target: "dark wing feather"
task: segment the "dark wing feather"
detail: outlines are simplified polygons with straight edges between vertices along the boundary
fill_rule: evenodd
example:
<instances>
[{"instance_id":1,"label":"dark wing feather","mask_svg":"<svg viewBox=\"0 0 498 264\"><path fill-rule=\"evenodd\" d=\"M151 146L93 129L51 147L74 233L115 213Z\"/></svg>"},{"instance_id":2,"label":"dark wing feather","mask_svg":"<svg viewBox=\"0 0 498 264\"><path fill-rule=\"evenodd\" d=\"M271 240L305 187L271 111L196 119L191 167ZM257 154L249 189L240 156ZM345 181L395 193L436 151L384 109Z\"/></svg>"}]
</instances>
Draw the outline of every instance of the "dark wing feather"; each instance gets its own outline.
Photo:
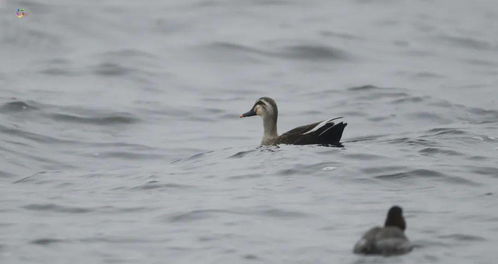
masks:
<instances>
[{"instance_id":1,"label":"dark wing feather","mask_svg":"<svg viewBox=\"0 0 498 264\"><path fill-rule=\"evenodd\" d=\"M318 128L315 127L324 121L311 124L295 128L281 135L277 140L277 144L293 144L297 145L314 144L339 144L344 129L347 124L342 122L335 124L331 119L324 124Z\"/></svg>"},{"instance_id":2,"label":"dark wing feather","mask_svg":"<svg viewBox=\"0 0 498 264\"><path fill-rule=\"evenodd\" d=\"M321 122L318 122L298 127L295 128L289 131L288 131L281 135L281 137L291 135L302 134L310 130L320 123Z\"/></svg>"}]
</instances>

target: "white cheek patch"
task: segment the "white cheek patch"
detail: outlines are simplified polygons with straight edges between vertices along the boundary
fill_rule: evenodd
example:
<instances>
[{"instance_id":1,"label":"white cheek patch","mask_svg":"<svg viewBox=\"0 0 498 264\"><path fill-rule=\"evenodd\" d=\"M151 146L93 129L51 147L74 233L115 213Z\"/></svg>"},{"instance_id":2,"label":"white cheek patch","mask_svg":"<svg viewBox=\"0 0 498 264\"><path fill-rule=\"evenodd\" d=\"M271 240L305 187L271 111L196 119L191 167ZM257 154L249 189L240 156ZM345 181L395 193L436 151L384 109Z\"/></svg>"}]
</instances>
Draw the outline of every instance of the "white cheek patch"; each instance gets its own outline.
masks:
<instances>
[{"instance_id":1,"label":"white cheek patch","mask_svg":"<svg viewBox=\"0 0 498 264\"><path fill-rule=\"evenodd\" d=\"M273 106L269 103L266 101L262 99L260 99L254 109L257 115L263 116L266 115L272 115L273 113ZM263 104L265 105L262 105Z\"/></svg>"},{"instance_id":2,"label":"white cheek patch","mask_svg":"<svg viewBox=\"0 0 498 264\"><path fill-rule=\"evenodd\" d=\"M256 114L258 115L262 115L262 107L260 105L256 105L255 110Z\"/></svg>"}]
</instances>

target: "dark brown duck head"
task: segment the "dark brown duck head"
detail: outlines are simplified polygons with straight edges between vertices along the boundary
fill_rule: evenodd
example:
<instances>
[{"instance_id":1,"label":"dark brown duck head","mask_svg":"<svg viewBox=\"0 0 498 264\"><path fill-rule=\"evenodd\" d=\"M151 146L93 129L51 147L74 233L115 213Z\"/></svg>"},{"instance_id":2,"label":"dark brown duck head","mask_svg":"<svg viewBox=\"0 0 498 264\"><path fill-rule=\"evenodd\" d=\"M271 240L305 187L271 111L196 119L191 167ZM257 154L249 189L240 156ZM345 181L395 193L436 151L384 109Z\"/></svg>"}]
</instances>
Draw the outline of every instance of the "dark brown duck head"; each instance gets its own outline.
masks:
<instances>
[{"instance_id":1,"label":"dark brown duck head","mask_svg":"<svg viewBox=\"0 0 498 264\"><path fill-rule=\"evenodd\" d=\"M404 231L406 228L406 223L402 214L402 208L398 206L392 206L388 212L387 217L385 223L385 227L394 226L399 228Z\"/></svg>"},{"instance_id":2,"label":"dark brown duck head","mask_svg":"<svg viewBox=\"0 0 498 264\"><path fill-rule=\"evenodd\" d=\"M249 111L245 113L240 115L240 118L253 116L257 115L262 117L263 121L264 129L263 143L272 141L278 137L277 128L278 110L277 106L275 102L272 98L266 97L262 97L257 100L253 106Z\"/></svg>"}]
</instances>

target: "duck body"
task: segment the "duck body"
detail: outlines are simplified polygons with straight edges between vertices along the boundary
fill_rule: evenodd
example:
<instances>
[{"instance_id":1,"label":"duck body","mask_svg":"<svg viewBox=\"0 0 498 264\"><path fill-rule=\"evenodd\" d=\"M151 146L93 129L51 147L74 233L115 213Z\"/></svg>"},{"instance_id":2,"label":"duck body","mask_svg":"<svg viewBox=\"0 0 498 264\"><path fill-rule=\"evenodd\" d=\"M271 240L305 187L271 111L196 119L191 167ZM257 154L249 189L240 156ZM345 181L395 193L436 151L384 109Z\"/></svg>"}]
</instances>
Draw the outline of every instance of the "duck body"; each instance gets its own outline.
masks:
<instances>
[{"instance_id":1,"label":"duck body","mask_svg":"<svg viewBox=\"0 0 498 264\"><path fill-rule=\"evenodd\" d=\"M353 252L357 254L364 254L368 255L372 254L383 255L398 255L403 254L409 252L412 248L410 243L408 239L404 233L400 228L396 227L374 227L365 233L361 239L356 243L354 247Z\"/></svg>"},{"instance_id":2,"label":"duck body","mask_svg":"<svg viewBox=\"0 0 498 264\"><path fill-rule=\"evenodd\" d=\"M291 130L279 136L276 140L275 144L291 144L296 145L317 144L326 145L330 144L334 145L339 144L345 127L346 127L347 123L339 122L341 123L335 123L331 121L339 118L334 118L334 119L322 121L307 125L298 127Z\"/></svg>"},{"instance_id":3,"label":"duck body","mask_svg":"<svg viewBox=\"0 0 498 264\"><path fill-rule=\"evenodd\" d=\"M347 124L342 122L338 123L332 122L340 118L335 118L298 127L291 130L281 135L278 135L277 130L278 109L274 100L268 97L263 97L258 99L250 111L241 115L240 117L247 117L257 115L261 116L263 120L264 133L261 145L275 145L282 144L303 145L310 144L333 145L339 145L343 131Z\"/></svg>"},{"instance_id":4,"label":"duck body","mask_svg":"<svg viewBox=\"0 0 498 264\"><path fill-rule=\"evenodd\" d=\"M407 253L412 250L412 246L404 232L406 228L406 223L403 216L401 207L397 206L393 206L389 211L386 219L384 227L375 227L367 231L355 245L352 251L357 254L363 254L370 255L374 254L387 256L392 255L398 255Z\"/></svg>"}]
</instances>

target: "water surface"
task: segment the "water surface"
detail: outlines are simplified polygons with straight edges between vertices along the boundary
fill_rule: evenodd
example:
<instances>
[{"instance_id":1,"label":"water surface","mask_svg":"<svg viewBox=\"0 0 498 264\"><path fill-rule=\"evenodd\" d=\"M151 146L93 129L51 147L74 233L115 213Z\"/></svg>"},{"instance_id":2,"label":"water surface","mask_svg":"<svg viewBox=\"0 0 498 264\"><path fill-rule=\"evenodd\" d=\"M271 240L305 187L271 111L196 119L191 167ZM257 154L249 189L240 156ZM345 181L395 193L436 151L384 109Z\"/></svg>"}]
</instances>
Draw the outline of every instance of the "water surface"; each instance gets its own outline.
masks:
<instances>
[{"instance_id":1,"label":"water surface","mask_svg":"<svg viewBox=\"0 0 498 264\"><path fill-rule=\"evenodd\" d=\"M0 9L0 204L0 261L6 263L280 263L494 263L498 234L497 165L498 139L498 52L497 4L492 1L259 1L150 1L146 4L135 1L90 1L78 2L29 0L4 2ZM238 119L261 95L275 98L280 109L279 131L341 115L349 124L343 136L343 148L312 146L288 146L257 148L263 132L259 118ZM352 247L366 229L383 223L388 208L395 203L403 207L408 225L407 234L417 247L408 255L390 258L353 256ZM29 15L21 20L15 16L16 8L25 8Z\"/></svg>"}]
</instances>

